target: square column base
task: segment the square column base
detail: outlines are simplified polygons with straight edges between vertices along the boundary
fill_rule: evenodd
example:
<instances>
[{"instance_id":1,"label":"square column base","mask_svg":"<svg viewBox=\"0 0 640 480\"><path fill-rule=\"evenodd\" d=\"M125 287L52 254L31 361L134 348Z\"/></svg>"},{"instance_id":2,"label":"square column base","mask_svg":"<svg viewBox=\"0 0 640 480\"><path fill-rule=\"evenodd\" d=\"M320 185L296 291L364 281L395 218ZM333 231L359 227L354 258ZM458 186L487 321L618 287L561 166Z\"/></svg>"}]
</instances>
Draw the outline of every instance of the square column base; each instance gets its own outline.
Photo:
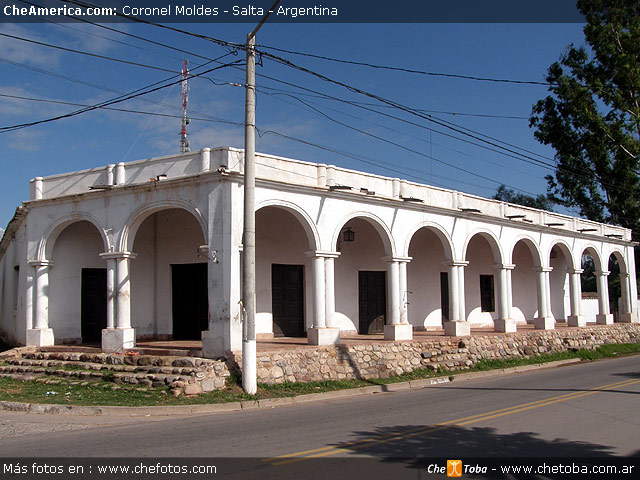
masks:
<instances>
[{"instance_id":1,"label":"square column base","mask_svg":"<svg viewBox=\"0 0 640 480\"><path fill-rule=\"evenodd\" d=\"M457 322L450 321L444 323L445 335L448 336L457 336L455 337L469 336L471 335L470 328L470 323L461 321Z\"/></svg>"},{"instance_id":2,"label":"square column base","mask_svg":"<svg viewBox=\"0 0 640 480\"><path fill-rule=\"evenodd\" d=\"M29 346L43 347L44 346L54 346L54 334L52 328L47 328L45 329L27 329L26 345Z\"/></svg>"},{"instance_id":3,"label":"square column base","mask_svg":"<svg viewBox=\"0 0 640 480\"><path fill-rule=\"evenodd\" d=\"M555 329L555 322L553 317L535 317L533 323L535 329L542 330L551 330Z\"/></svg>"},{"instance_id":4,"label":"square column base","mask_svg":"<svg viewBox=\"0 0 640 480\"><path fill-rule=\"evenodd\" d=\"M312 327L307 330L308 342L309 345L336 345L340 343L340 329L333 327L326 327L320 328Z\"/></svg>"},{"instance_id":5,"label":"square column base","mask_svg":"<svg viewBox=\"0 0 640 480\"><path fill-rule=\"evenodd\" d=\"M512 333L517 332L516 320L511 319L495 319L494 322L494 331L504 333Z\"/></svg>"},{"instance_id":6,"label":"square column base","mask_svg":"<svg viewBox=\"0 0 640 480\"><path fill-rule=\"evenodd\" d=\"M614 323L614 321L613 314L597 314L596 317L596 324L603 325L609 325Z\"/></svg>"},{"instance_id":7,"label":"square column base","mask_svg":"<svg viewBox=\"0 0 640 480\"><path fill-rule=\"evenodd\" d=\"M111 353L122 352L127 349L135 348L135 329L131 328L111 328L102 330L102 349L104 352Z\"/></svg>"},{"instance_id":8,"label":"square column base","mask_svg":"<svg viewBox=\"0 0 640 480\"><path fill-rule=\"evenodd\" d=\"M212 330L206 330L201 332L201 337L202 343L201 348L202 356L205 358L213 358L222 357L226 355L224 343L222 335L217 335ZM241 346L240 348L237 350L241 350Z\"/></svg>"},{"instance_id":9,"label":"square column base","mask_svg":"<svg viewBox=\"0 0 640 480\"><path fill-rule=\"evenodd\" d=\"M637 316L635 319L633 314L631 313L623 313L619 315L619 322L622 323L638 323L638 321Z\"/></svg>"},{"instance_id":10,"label":"square column base","mask_svg":"<svg viewBox=\"0 0 640 480\"><path fill-rule=\"evenodd\" d=\"M397 324L393 325L384 325L384 339L387 340L397 341L402 340L413 340L413 329L412 325L406 324Z\"/></svg>"},{"instance_id":11,"label":"square column base","mask_svg":"<svg viewBox=\"0 0 640 480\"><path fill-rule=\"evenodd\" d=\"M582 327L586 326L586 320L584 316L580 315L578 316L572 315L567 318L567 322L568 326L575 327Z\"/></svg>"}]
</instances>

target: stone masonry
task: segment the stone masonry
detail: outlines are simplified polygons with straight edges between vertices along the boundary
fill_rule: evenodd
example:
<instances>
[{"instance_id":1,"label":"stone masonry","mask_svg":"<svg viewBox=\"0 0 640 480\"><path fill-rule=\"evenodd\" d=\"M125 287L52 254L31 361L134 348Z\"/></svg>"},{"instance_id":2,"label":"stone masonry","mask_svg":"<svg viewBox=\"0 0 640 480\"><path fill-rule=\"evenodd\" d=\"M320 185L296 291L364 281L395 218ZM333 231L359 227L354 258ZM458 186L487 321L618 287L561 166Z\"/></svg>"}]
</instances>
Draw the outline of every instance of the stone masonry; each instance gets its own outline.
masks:
<instances>
[{"instance_id":1,"label":"stone masonry","mask_svg":"<svg viewBox=\"0 0 640 480\"><path fill-rule=\"evenodd\" d=\"M528 357L540 354L565 351L571 349L592 349L606 343L640 343L640 324L615 324L606 326L593 326L571 329L526 332L496 335L484 335L461 338L447 337L425 341L384 342L361 345L340 345L278 352L258 353L257 377L259 383L307 382L328 380L386 378L391 375L409 372L420 368L458 370L466 369L481 359L523 357ZM236 354L232 359L236 366L241 364L241 355Z\"/></svg>"}]
</instances>

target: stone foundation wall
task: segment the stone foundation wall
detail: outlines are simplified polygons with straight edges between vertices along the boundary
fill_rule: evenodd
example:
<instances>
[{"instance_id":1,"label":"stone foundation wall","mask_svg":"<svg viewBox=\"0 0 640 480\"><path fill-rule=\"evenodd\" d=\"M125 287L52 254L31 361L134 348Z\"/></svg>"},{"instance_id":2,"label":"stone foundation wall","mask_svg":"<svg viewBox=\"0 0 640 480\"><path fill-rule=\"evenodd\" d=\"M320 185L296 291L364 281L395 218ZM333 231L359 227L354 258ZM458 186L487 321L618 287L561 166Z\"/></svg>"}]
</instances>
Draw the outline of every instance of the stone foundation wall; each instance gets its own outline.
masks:
<instances>
[{"instance_id":1,"label":"stone foundation wall","mask_svg":"<svg viewBox=\"0 0 640 480\"><path fill-rule=\"evenodd\" d=\"M452 370L468 368L480 359L492 358L527 357L544 353L565 351L571 349L592 349L606 343L640 343L640 324L617 324L605 326L591 326L581 328L466 337L462 338L448 337L424 341L396 342L382 342L374 344L329 346L312 348L304 348L276 353L257 353L257 374L259 383L301 382L344 379L386 378L393 374L400 374L420 368L430 368L436 370L441 367ZM230 369L241 364L241 355L234 355L229 360Z\"/></svg>"}]
</instances>

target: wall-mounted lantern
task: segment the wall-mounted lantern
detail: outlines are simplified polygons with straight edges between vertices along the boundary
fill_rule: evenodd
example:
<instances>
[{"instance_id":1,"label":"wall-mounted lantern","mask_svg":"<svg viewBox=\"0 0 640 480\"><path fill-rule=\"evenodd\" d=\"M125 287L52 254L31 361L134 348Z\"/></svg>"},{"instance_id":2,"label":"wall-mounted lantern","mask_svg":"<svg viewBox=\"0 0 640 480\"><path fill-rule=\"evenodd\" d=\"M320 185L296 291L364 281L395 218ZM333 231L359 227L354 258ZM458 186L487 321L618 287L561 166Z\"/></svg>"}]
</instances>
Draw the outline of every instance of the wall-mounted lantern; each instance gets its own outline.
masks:
<instances>
[{"instance_id":1,"label":"wall-mounted lantern","mask_svg":"<svg viewBox=\"0 0 640 480\"><path fill-rule=\"evenodd\" d=\"M353 242L355 238L355 232L352 231L351 227L346 227L343 232L343 240L346 242Z\"/></svg>"}]
</instances>

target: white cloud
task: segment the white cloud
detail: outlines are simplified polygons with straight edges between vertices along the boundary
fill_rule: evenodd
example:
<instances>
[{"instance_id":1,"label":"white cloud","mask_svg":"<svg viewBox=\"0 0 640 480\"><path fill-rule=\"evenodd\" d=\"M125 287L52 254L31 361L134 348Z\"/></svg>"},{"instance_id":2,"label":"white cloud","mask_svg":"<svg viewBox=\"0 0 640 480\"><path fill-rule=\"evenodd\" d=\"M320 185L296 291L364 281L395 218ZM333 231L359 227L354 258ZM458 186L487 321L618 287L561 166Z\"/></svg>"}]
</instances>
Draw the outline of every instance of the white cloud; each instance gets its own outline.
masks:
<instances>
[{"instance_id":1,"label":"white cloud","mask_svg":"<svg viewBox=\"0 0 640 480\"><path fill-rule=\"evenodd\" d=\"M45 68L50 68L58 65L60 60L61 53L47 47L8 37L2 37L2 41L0 41L0 57L7 59L14 62L22 63ZM21 25L8 23L3 23L0 28L0 32L17 37L26 38L47 43L50 43L32 28L27 28Z\"/></svg>"},{"instance_id":2,"label":"white cloud","mask_svg":"<svg viewBox=\"0 0 640 480\"><path fill-rule=\"evenodd\" d=\"M8 144L9 148L19 152L28 153L34 152L42 150L46 143L46 134L40 131L25 129L12 132Z\"/></svg>"}]
</instances>

